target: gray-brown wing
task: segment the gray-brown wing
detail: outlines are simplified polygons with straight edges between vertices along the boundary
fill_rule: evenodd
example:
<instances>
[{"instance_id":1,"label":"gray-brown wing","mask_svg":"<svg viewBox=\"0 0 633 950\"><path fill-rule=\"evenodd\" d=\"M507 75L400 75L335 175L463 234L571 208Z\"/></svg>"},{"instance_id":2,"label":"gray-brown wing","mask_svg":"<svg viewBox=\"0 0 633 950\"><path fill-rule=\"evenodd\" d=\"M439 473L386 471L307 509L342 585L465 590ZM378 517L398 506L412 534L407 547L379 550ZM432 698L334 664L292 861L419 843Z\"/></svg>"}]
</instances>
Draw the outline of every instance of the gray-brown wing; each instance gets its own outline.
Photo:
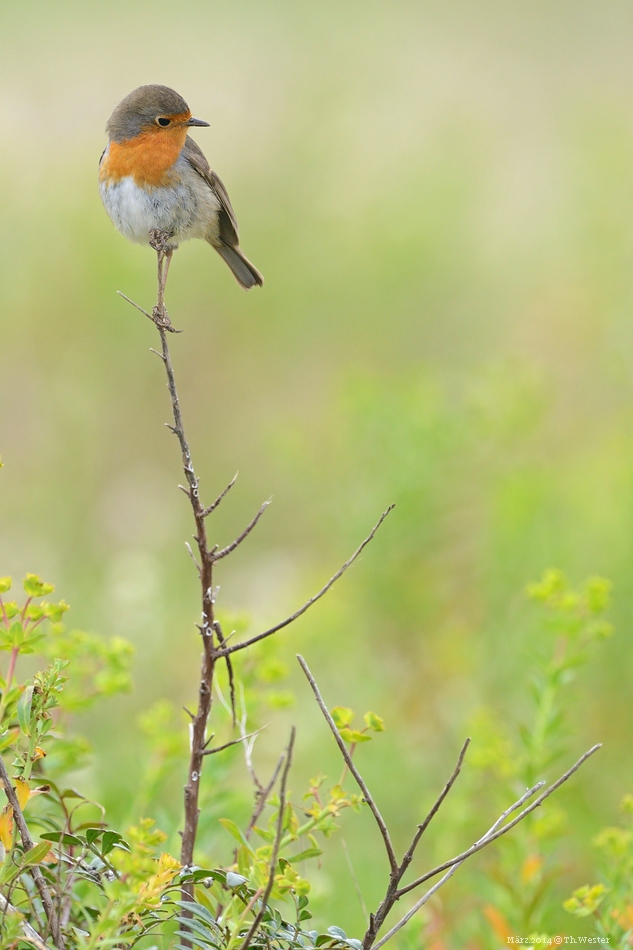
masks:
<instances>
[{"instance_id":1,"label":"gray-brown wing","mask_svg":"<svg viewBox=\"0 0 633 950\"><path fill-rule=\"evenodd\" d=\"M219 222L219 230L221 241L232 247L238 246L239 242L237 221L225 187L220 179L210 167L208 162L202 151L194 140L187 136L183 152L193 169L204 179L220 201Z\"/></svg>"}]
</instances>

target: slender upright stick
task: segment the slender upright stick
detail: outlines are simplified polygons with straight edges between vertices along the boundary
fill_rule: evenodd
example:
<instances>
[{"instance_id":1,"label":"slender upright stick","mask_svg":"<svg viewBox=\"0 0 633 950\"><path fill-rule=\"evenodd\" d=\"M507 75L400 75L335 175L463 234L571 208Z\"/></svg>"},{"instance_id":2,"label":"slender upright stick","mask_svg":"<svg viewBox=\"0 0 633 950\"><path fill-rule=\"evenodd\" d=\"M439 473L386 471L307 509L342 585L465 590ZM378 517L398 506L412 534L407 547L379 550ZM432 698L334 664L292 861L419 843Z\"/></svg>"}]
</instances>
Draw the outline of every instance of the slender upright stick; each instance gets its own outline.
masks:
<instances>
[{"instance_id":1,"label":"slender upright stick","mask_svg":"<svg viewBox=\"0 0 633 950\"><path fill-rule=\"evenodd\" d=\"M182 489L189 499L194 520L197 555L187 546L199 574L201 594L201 622L199 626L203 647L196 713L191 713L191 749L187 780L184 790L184 817L180 861L185 868L193 864L199 816L199 792L202 769L205 756L217 750L208 750L207 727L212 705L214 671L218 659L227 662L234 722L235 718L235 695L231 654L273 634L292 623L323 596L361 554L393 506L386 511L361 545L320 591L295 612L274 627L244 642L228 646L220 625L215 615L214 564L229 555L247 538L258 523L269 502L264 503L250 523L233 542L221 549L209 543L205 519L212 513L235 482L235 477L211 505L205 506L200 498L199 481L194 468L190 447L186 436L168 343L168 334L177 332L171 324L164 299L168 270L174 248L169 244L170 234L154 230L150 236L150 243L157 253L157 303L151 314L123 294L125 299L154 323L160 336L161 348L157 353L165 368L174 424L168 426L178 439L186 482ZM184 899L193 899L193 884L184 886Z\"/></svg>"}]
</instances>

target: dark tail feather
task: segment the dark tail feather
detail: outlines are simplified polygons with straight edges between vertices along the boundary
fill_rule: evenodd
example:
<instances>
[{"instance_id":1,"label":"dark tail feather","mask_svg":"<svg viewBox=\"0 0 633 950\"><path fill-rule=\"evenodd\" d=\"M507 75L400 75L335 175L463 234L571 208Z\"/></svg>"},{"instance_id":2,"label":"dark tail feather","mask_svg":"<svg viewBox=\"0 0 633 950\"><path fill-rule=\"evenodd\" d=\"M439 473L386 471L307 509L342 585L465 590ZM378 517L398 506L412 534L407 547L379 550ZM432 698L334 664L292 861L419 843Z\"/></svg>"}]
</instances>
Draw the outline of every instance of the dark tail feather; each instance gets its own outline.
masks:
<instances>
[{"instance_id":1,"label":"dark tail feather","mask_svg":"<svg viewBox=\"0 0 633 950\"><path fill-rule=\"evenodd\" d=\"M243 288L249 289L256 285L263 286L263 277L253 264L244 256L239 247L235 247L224 244L214 245L215 248L229 266L235 277Z\"/></svg>"}]
</instances>

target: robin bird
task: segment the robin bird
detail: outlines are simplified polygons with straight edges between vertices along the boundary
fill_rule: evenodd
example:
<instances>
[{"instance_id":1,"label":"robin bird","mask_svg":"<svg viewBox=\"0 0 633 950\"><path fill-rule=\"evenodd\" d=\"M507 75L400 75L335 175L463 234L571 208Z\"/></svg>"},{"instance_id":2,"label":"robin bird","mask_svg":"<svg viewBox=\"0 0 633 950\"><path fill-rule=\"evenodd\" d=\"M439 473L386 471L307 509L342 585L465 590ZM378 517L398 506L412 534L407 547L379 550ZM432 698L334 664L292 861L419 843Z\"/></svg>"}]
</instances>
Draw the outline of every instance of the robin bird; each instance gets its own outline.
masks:
<instances>
[{"instance_id":1,"label":"robin bird","mask_svg":"<svg viewBox=\"0 0 633 950\"><path fill-rule=\"evenodd\" d=\"M132 242L151 246L166 254L168 267L172 252L181 241L197 238L207 241L221 255L242 287L246 289L263 284L262 274L246 259L239 246L237 222L226 189L198 146L186 133L193 127L208 127L209 123L193 117L185 100L173 90L163 85L144 85L134 90L117 105L106 125L109 142L100 159L99 173L101 197L106 210L115 227ZM161 234L163 246L156 246L152 232Z\"/></svg>"}]
</instances>

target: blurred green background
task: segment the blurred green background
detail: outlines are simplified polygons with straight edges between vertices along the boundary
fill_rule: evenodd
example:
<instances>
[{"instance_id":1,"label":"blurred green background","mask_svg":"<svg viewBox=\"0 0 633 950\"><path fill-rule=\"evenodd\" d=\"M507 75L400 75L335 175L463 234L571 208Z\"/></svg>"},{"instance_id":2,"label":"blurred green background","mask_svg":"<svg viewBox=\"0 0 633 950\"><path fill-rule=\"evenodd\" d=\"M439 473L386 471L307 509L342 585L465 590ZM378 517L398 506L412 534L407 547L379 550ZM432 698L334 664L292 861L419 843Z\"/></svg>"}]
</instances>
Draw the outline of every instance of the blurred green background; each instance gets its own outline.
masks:
<instances>
[{"instance_id":1,"label":"blurred green background","mask_svg":"<svg viewBox=\"0 0 633 950\"><path fill-rule=\"evenodd\" d=\"M389 730L358 757L401 846L443 783L473 718L484 705L510 725L526 714L530 645L538 628L524 586L554 565L577 582L594 573L613 579L615 635L578 679L570 760L596 740L606 744L560 801L575 816L561 896L592 876L591 835L614 817L621 794L632 789L630 739L633 723L630 629L633 598L633 10L629 3L577 0L296 3L286 0L10 3L0 1L0 401L0 573L42 573L71 604L71 624L133 640L136 690L78 723L96 746L95 766L76 780L106 803L115 822L126 823L145 751L137 714L164 696L179 705L194 703L198 663L196 580L183 543L192 533L175 443L165 428L169 406L151 325L116 295L118 289L150 308L155 296L155 256L116 234L100 204L95 178L105 122L115 104L136 85L155 81L175 87L211 126L195 136L232 195L245 252L265 274L264 290L243 294L218 256L200 242L181 247L171 269L167 301L173 321L186 332L170 342L203 493L210 501L239 469L240 479L211 524L219 544L228 542L271 494L275 499L257 531L219 570L223 609L250 615L252 632L292 611L342 564L390 502L397 506L366 554L323 602L278 639L278 656L290 666L295 707L274 713L256 749L263 773L271 767L291 721L298 724L296 795L315 771L338 775L336 753L293 661L297 649L306 656L329 702L383 714ZM334 838L316 877L317 907L353 935L364 925L339 837ZM342 830L369 906L377 903L386 868L370 821L348 815ZM176 849L182 773L153 809ZM421 856L421 863L474 840L447 819ZM206 834L216 861L227 860L231 842L214 821L229 805L210 802ZM486 827L485 802L463 800L477 831ZM240 757L225 767L248 796Z\"/></svg>"}]
</instances>

